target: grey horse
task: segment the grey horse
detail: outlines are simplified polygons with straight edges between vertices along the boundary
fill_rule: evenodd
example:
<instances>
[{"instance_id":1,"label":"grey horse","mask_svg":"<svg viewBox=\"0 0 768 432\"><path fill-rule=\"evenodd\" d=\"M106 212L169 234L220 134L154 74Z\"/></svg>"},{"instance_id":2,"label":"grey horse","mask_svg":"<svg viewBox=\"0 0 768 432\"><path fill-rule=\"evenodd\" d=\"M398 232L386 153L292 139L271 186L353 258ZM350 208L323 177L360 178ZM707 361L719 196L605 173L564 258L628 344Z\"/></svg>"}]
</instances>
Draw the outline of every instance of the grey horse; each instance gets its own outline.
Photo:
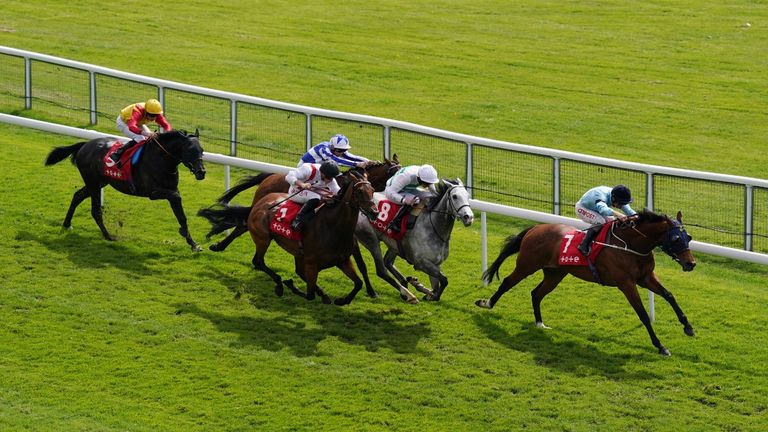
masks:
<instances>
[{"instance_id":1,"label":"grey horse","mask_svg":"<svg viewBox=\"0 0 768 432\"><path fill-rule=\"evenodd\" d=\"M409 283L425 294L424 300L439 300L448 283L448 278L442 273L440 265L448 258L450 236L456 219L460 219L465 227L471 225L475 217L469 205L469 194L459 178L452 180L444 179L437 185L438 195L430 199L428 204L417 218L413 228L409 229L401 241L400 248L395 240L374 229L367 217L361 214L358 218L355 233L358 240L371 254L375 262L377 275L386 281L400 292L401 298L410 303L418 303L418 299L406 288ZM432 290L428 289L415 278L411 277L406 278L395 268L394 261L397 256L404 258L417 270L429 275ZM365 265L357 256L356 261L368 287L370 286ZM380 245L382 241L387 245L387 254L383 256ZM397 279L393 279L390 273Z\"/></svg>"}]
</instances>

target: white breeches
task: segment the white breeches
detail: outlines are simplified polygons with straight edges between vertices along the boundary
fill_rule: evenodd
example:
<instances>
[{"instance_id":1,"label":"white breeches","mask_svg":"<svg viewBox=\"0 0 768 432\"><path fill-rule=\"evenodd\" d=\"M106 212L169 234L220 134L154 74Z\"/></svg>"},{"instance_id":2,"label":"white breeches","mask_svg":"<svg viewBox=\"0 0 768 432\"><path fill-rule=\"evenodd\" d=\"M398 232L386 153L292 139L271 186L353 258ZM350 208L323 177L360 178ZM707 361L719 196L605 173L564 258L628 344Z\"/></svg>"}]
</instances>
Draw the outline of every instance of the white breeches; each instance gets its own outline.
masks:
<instances>
[{"instance_id":1,"label":"white breeches","mask_svg":"<svg viewBox=\"0 0 768 432\"><path fill-rule=\"evenodd\" d=\"M592 225L598 225L603 224L610 221L614 219L613 217L606 217L594 211L588 209L579 203L575 204L575 211L577 216L583 221L588 223Z\"/></svg>"},{"instance_id":2,"label":"white breeches","mask_svg":"<svg viewBox=\"0 0 768 432\"><path fill-rule=\"evenodd\" d=\"M118 114L116 121L117 129L126 136L130 138L137 142L145 140L152 132L145 124L141 126L144 134L137 134L131 131L127 125Z\"/></svg>"},{"instance_id":3,"label":"white breeches","mask_svg":"<svg viewBox=\"0 0 768 432\"><path fill-rule=\"evenodd\" d=\"M294 202L303 204L312 199L320 199L321 195L313 191L309 190L303 190L290 198L290 200ZM288 191L289 195L296 193L299 189L293 186L291 186Z\"/></svg>"}]
</instances>

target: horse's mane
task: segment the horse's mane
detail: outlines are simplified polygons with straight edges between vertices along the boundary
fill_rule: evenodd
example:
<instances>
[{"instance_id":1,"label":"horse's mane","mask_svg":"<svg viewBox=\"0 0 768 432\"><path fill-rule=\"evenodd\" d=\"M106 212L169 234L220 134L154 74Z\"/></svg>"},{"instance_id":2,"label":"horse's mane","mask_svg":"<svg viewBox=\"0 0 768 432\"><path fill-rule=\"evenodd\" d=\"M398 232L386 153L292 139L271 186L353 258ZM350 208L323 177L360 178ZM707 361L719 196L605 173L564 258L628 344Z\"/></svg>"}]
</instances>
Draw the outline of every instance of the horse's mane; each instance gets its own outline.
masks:
<instances>
[{"instance_id":1,"label":"horse's mane","mask_svg":"<svg viewBox=\"0 0 768 432\"><path fill-rule=\"evenodd\" d=\"M651 211L652 210L644 209L637 213L637 223L653 223L666 221L670 218L664 214L658 214Z\"/></svg>"},{"instance_id":2,"label":"horse's mane","mask_svg":"<svg viewBox=\"0 0 768 432\"><path fill-rule=\"evenodd\" d=\"M441 181L436 185L437 195L431 199L429 205L427 208L430 211L434 211L435 207L439 204L446 192L453 186L454 186L455 180L449 179L441 179Z\"/></svg>"}]
</instances>

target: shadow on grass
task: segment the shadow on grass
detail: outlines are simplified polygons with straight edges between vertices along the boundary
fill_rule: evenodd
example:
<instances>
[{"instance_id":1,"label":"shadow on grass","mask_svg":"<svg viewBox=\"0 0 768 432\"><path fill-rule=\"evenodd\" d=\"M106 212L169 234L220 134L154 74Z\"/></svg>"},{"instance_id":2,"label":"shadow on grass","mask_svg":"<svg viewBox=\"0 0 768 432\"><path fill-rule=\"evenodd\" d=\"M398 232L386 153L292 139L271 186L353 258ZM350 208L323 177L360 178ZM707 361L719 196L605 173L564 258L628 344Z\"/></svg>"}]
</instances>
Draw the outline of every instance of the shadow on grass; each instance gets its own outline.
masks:
<instances>
[{"instance_id":1,"label":"shadow on grass","mask_svg":"<svg viewBox=\"0 0 768 432\"><path fill-rule=\"evenodd\" d=\"M100 237L96 239L90 235L85 237L73 232L69 232L62 236L53 236L47 237L41 234L27 231L19 231L14 240L35 242L54 252L66 255L71 262L79 267L86 268L120 268L128 271L148 274L152 272L150 268L145 265L148 260L159 258L160 253L149 251L138 253L133 249L118 242L109 242Z\"/></svg>"},{"instance_id":2,"label":"shadow on grass","mask_svg":"<svg viewBox=\"0 0 768 432\"><path fill-rule=\"evenodd\" d=\"M553 337L556 330L541 329L530 323L512 320L520 324L521 330L513 335L497 323L500 318L488 313L475 313L473 318L480 329L492 340L510 349L523 352L529 352L535 356L536 363L542 366L581 376L590 375L598 375L617 380L635 379L639 380L660 379L660 375L650 373L646 370L641 372L627 372L625 368L627 364L638 360L634 354L611 354L601 351L597 346L574 339L570 339L566 341L556 340ZM651 345L653 351L649 351L648 358L659 357Z\"/></svg>"},{"instance_id":3,"label":"shadow on grass","mask_svg":"<svg viewBox=\"0 0 768 432\"><path fill-rule=\"evenodd\" d=\"M244 345L256 345L266 350L275 352L287 349L299 357L319 355L318 344L330 337L335 337L342 343L361 346L371 353L385 348L397 353L411 354L420 352L417 345L421 339L430 336L431 330L426 322L413 323L405 322L398 316L403 312L396 308L380 311L356 310L348 306L344 308L332 305L325 305L316 300L309 302L295 296L276 297L270 291L264 296L258 296L250 301L260 309L278 313L277 318L272 313L268 318L251 315L229 316L213 311L203 310L192 304L176 304L177 314L190 313L210 321L221 331L238 334L240 343ZM317 323L309 328L308 323Z\"/></svg>"}]
</instances>

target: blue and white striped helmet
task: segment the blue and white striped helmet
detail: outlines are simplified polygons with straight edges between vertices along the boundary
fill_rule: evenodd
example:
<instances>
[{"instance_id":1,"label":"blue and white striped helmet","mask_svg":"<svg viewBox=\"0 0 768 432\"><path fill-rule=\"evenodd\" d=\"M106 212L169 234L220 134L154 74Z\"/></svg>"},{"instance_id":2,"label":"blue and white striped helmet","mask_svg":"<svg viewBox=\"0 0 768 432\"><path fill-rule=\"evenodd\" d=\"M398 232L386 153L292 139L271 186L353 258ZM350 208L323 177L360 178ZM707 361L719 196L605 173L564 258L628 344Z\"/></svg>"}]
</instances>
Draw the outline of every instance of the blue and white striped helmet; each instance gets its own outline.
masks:
<instances>
[{"instance_id":1,"label":"blue and white striped helmet","mask_svg":"<svg viewBox=\"0 0 768 432\"><path fill-rule=\"evenodd\" d=\"M330 148L335 149L347 150L351 148L348 138L342 134L338 134L330 138Z\"/></svg>"}]
</instances>

